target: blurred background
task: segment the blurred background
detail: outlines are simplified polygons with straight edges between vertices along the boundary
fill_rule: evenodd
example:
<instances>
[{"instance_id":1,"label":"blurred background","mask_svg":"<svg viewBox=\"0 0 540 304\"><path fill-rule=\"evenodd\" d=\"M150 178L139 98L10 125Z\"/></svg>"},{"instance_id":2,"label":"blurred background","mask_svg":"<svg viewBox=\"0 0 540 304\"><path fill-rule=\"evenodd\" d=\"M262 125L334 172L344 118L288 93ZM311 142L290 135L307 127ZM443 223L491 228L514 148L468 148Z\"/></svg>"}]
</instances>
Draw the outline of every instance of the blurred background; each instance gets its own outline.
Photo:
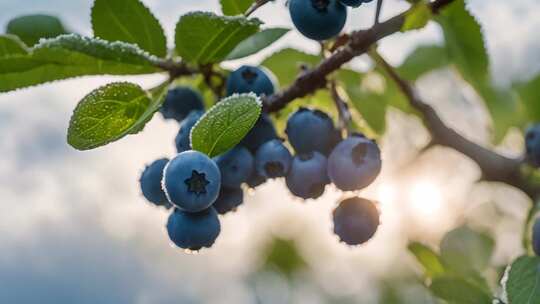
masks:
<instances>
[{"instance_id":1,"label":"blurred background","mask_svg":"<svg viewBox=\"0 0 540 304\"><path fill-rule=\"evenodd\" d=\"M407 251L408 241L415 240L436 246L446 232L465 223L492 235L497 242L491 264L502 267L522 253L521 233L529 202L523 194L508 187L476 182L480 175L474 164L454 151L436 147L420 154L420 150L429 140L428 134L418 119L395 110L389 111L387 132L381 140L384 165L380 179L360 195L379 202L382 224L374 239L363 246L352 248L340 243L332 231L331 212L342 195L330 187L320 199L305 202L292 198L281 179L268 183L246 196L245 203L238 211L223 217L221 235L212 249L189 255L171 245L164 229L167 213L146 203L139 191L138 179L145 165L162 156L173 157L177 123L155 116L142 133L92 151L78 152L66 144L66 132L72 109L89 91L114 80L125 79L148 88L162 81L163 75L149 77L91 77L60 82L0 95L0 303L136 303L437 303L422 286L418 264ZM540 2L533 0L469 0L468 5L483 27L496 83L502 87L540 72L540 43L537 32L540 27ZM449 124L480 143L488 144L490 123L486 110L473 91L462 82L451 69L442 69L422 77L417 84L425 100L434 105ZM91 0L0 0L0 26L5 26L11 18L22 14L45 13L61 17L71 30L86 35L91 35L90 16ZM381 42L380 51L391 63L400 64L417 45L439 43L443 37L437 26L431 25L422 30L396 35ZM170 39L179 15L194 10L220 11L218 0L143 0L161 21ZM273 52L288 45L316 53L318 45L291 31L286 37L262 53L243 60L227 63L227 67L234 68L246 62L256 64ZM255 15L271 26L293 27L283 2L279 0L257 11ZM374 2L349 13L348 30L366 28L373 24ZM521 132L514 129L497 149L508 155L521 155L523 143ZM383 9L383 18L395 15L409 7L405 1L386 0ZM360 71L370 64L361 56L351 64Z\"/></svg>"}]
</instances>

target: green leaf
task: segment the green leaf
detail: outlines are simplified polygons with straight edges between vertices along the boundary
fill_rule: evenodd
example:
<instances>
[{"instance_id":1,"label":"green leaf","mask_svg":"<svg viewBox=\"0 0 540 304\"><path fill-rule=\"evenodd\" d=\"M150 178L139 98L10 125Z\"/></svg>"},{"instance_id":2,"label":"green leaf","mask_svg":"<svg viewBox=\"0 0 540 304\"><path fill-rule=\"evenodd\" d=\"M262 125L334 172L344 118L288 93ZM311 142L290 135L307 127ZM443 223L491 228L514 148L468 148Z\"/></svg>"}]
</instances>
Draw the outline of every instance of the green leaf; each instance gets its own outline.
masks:
<instances>
[{"instance_id":1,"label":"green leaf","mask_svg":"<svg viewBox=\"0 0 540 304\"><path fill-rule=\"evenodd\" d=\"M241 95L234 95L224 99L208 110L192 129L191 134L191 145L193 149L206 154L211 158L225 152L239 143L255 124L261 112L261 101L253 94L243 94Z\"/></svg>"},{"instance_id":2,"label":"green leaf","mask_svg":"<svg viewBox=\"0 0 540 304\"><path fill-rule=\"evenodd\" d=\"M103 40L83 37L71 34L43 41L34 48L31 53L24 55L13 55L6 57L0 57L0 93L16 89L68 78L87 75L102 75L106 74L117 75L123 75L146 74L160 71L153 66L152 59L135 46L123 43L110 43Z\"/></svg>"},{"instance_id":3,"label":"green leaf","mask_svg":"<svg viewBox=\"0 0 540 304\"><path fill-rule=\"evenodd\" d=\"M0 57L6 57L12 55L23 55L28 53L29 51L26 45L22 42L18 36L10 35L0 35Z\"/></svg>"},{"instance_id":4,"label":"green leaf","mask_svg":"<svg viewBox=\"0 0 540 304\"><path fill-rule=\"evenodd\" d=\"M53 38L63 34L67 34L68 33L61 21L57 17L46 15L26 15L11 20L7 25L6 32L17 36L27 45L32 46L39 42L40 38Z\"/></svg>"},{"instance_id":5,"label":"green leaf","mask_svg":"<svg viewBox=\"0 0 540 304\"><path fill-rule=\"evenodd\" d=\"M432 17L432 12L430 6L424 2L416 3L413 8L407 12L405 16L405 20L401 30L403 32L420 29L426 26Z\"/></svg>"},{"instance_id":6,"label":"green leaf","mask_svg":"<svg viewBox=\"0 0 540 304\"><path fill-rule=\"evenodd\" d=\"M424 267L425 273L427 277L434 277L442 275L445 273L445 269L442 263L440 256L427 246L417 242L413 242L408 245L408 249L416 258L419 263Z\"/></svg>"},{"instance_id":7,"label":"green leaf","mask_svg":"<svg viewBox=\"0 0 540 304\"><path fill-rule=\"evenodd\" d=\"M477 232L465 226L453 230L446 234L442 241L440 246L441 256L444 265L456 272L463 275L468 275L472 273L484 271L488 266L493 253L494 245L493 239L489 236L483 233Z\"/></svg>"},{"instance_id":8,"label":"green leaf","mask_svg":"<svg viewBox=\"0 0 540 304\"><path fill-rule=\"evenodd\" d=\"M141 49L159 57L165 57L167 54L167 45L164 31L158 20L145 5L138 0L95 0L91 13L94 36L110 41L121 41L138 45Z\"/></svg>"},{"instance_id":9,"label":"green leaf","mask_svg":"<svg viewBox=\"0 0 540 304\"><path fill-rule=\"evenodd\" d=\"M523 123L524 126L530 123L534 123L540 121L540 103L538 102L540 99L540 74L534 78L526 82L518 83L514 84L513 87L517 92L522 103L525 108L524 112L526 117Z\"/></svg>"},{"instance_id":10,"label":"green leaf","mask_svg":"<svg viewBox=\"0 0 540 304\"><path fill-rule=\"evenodd\" d=\"M489 71L489 59L485 45L482 31L480 25L477 21L467 10L464 0L457 0L445 8L441 13L437 20L442 26L449 58L466 81L470 83L484 100L489 111L493 119L494 127L494 137L496 141L500 141L506 133L509 127L518 124L522 112L519 104L515 98L508 92L497 88L493 86Z\"/></svg>"},{"instance_id":11,"label":"green leaf","mask_svg":"<svg viewBox=\"0 0 540 304\"><path fill-rule=\"evenodd\" d=\"M244 17L240 17L218 16L212 13L202 12L193 12L182 16L176 26L175 39L177 54L181 56L185 61L201 64L216 63L222 61L238 44L258 31L262 21L255 19L248 19Z\"/></svg>"},{"instance_id":12,"label":"green leaf","mask_svg":"<svg viewBox=\"0 0 540 304\"><path fill-rule=\"evenodd\" d=\"M397 70L400 76L410 81L415 81L425 74L448 65L449 61L445 47L432 45L430 46L420 46L411 53Z\"/></svg>"},{"instance_id":13,"label":"green leaf","mask_svg":"<svg viewBox=\"0 0 540 304\"><path fill-rule=\"evenodd\" d=\"M277 78L281 87L287 86L293 83L296 77L301 70L302 65L310 68L314 67L322 60L321 56L308 54L292 48L286 48L273 54L264 60L261 64L273 72L273 73Z\"/></svg>"},{"instance_id":14,"label":"green leaf","mask_svg":"<svg viewBox=\"0 0 540 304\"><path fill-rule=\"evenodd\" d=\"M536 304L540 303L540 257L525 257L525 256L517 259L511 266L505 286L506 293L511 304Z\"/></svg>"},{"instance_id":15,"label":"green leaf","mask_svg":"<svg viewBox=\"0 0 540 304\"><path fill-rule=\"evenodd\" d=\"M246 39L236 46L236 48L228 55L226 59L229 60L237 59L249 56L254 54L262 50L278 40L287 33L289 32L289 29L283 28L269 28L255 34Z\"/></svg>"},{"instance_id":16,"label":"green leaf","mask_svg":"<svg viewBox=\"0 0 540 304\"><path fill-rule=\"evenodd\" d=\"M449 276L435 277L430 285L430 289L434 295L445 300L450 304L492 304L491 296L482 289L471 283L463 279Z\"/></svg>"},{"instance_id":17,"label":"green leaf","mask_svg":"<svg viewBox=\"0 0 540 304\"><path fill-rule=\"evenodd\" d=\"M255 1L256 0L220 0L221 5L223 14L231 16L240 15L244 14L247 10Z\"/></svg>"},{"instance_id":18,"label":"green leaf","mask_svg":"<svg viewBox=\"0 0 540 304\"><path fill-rule=\"evenodd\" d=\"M137 85L124 82L119 82L104 86L95 90L82 99L75 109L71 119L68 131L68 144L79 150L87 150L102 146L119 139L129 134L134 134L140 131L162 104L168 87L167 83L160 86L148 93Z\"/></svg>"}]
</instances>

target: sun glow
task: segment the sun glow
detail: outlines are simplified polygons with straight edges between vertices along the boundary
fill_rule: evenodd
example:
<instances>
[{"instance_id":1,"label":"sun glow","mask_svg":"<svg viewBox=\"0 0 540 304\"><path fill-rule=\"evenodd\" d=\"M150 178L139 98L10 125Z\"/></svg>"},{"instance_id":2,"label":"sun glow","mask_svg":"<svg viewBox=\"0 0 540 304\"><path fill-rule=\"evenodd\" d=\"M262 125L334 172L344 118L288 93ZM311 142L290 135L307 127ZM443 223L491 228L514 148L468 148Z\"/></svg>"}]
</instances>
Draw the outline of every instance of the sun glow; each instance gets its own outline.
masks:
<instances>
[{"instance_id":1,"label":"sun glow","mask_svg":"<svg viewBox=\"0 0 540 304\"><path fill-rule=\"evenodd\" d=\"M415 214L422 216L433 216L437 215L442 208L443 201L441 191L437 185L429 181L424 180L420 180L413 183L410 188L408 192L408 196L409 204Z\"/></svg>"}]
</instances>

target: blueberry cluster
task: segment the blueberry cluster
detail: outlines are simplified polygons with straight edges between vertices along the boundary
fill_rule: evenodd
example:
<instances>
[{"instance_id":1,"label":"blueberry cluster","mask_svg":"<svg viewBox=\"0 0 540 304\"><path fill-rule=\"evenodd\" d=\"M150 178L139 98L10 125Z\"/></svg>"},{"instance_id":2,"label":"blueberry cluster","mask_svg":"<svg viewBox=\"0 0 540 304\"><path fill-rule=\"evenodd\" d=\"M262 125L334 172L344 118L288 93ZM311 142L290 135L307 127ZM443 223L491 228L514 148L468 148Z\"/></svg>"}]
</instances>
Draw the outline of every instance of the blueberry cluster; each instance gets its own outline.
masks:
<instances>
[{"instance_id":1,"label":"blueberry cluster","mask_svg":"<svg viewBox=\"0 0 540 304\"><path fill-rule=\"evenodd\" d=\"M181 248L195 250L212 246L221 230L218 214L224 214L236 210L243 202L243 187L255 188L269 179L284 178L288 188L293 195L303 199L314 199L320 197L331 182L342 191L358 191L370 185L379 174L381 167L380 151L376 143L360 134L354 134L343 139L341 131L335 128L332 119L322 111L305 108L300 108L289 117L285 131L290 149L285 141L279 137L270 117L266 114L261 115L255 125L236 147L212 159L202 153L192 150L190 146L190 131L204 113L204 104L201 95L187 87L177 87L169 92L160 111L164 118L177 120L181 125L175 141L178 154L170 160L160 159L147 166L140 179L142 192L146 199L156 205L174 209L167 223L167 231L172 242ZM372 237L379 225L379 215L376 206L368 200L353 197L340 203L334 212L334 231L343 242L352 245L364 243ZM230 74L227 80L227 94L254 92L258 95L272 95L275 87L272 74L260 67L243 66Z\"/></svg>"},{"instance_id":2,"label":"blueberry cluster","mask_svg":"<svg viewBox=\"0 0 540 304\"><path fill-rule=\"evenodd\" d=\"M347 17L347 10L346 6L357 7L364 3L370 2L373 0L291 0L289 3L289 9L291 18L296 28L306 37L311 39L320 41L329 39L337 35L341 32L345 25Z\"/></svg>"}]
</instances>

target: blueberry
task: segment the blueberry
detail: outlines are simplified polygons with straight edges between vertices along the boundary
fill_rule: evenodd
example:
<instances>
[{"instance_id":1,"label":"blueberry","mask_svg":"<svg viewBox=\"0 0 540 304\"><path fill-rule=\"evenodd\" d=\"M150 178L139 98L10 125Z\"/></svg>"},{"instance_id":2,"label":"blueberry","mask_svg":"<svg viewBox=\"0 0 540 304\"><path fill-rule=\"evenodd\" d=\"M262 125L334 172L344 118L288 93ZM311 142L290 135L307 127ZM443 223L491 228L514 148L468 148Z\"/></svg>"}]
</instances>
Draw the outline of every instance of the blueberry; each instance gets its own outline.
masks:
<instances>
[{"instance_id":1,"label":"blueberry","mask_svg":"<svg viewBox=\"0 0 540 304\"><path fill-rule=\"evenodd\" d=\"M255 167L250 176L246 182L246 183L249 187L253 189L261 185L266 182L267 178L264 176L258 174L256 169Z\"/></svg>"},{"instance_id":2,"label":"blueberry","mask_svg":"<svg viewBox=\"0 0 540 304\"><path fill-rule=\"evenodd\" d=\"M202 111L192 111L185 119L181 124L179 131L175 139L176 150L180 153L191 149L190 138L190 134L191 130L198 120L202 117L203 113Z\"/></svg>"},{"instance_id":3,"label":"blueberry","mask_svg":"<svg viewBox=\"0 0 540 304\"><path fill-rule=\"evenodd\" d=\"M275 86L273 80L274 76L266 69L257 67L244 65L229 75L226 85L227 91L227 95L231 95L235 93L248 93L252 92L258 95L263 95L269 96L273 94L275 90Z\"/></svg>"},{"instance_id":4,"label":"blueberry","mask_svg":"<svg viewBox=\"0 0 540 304\"><path fill-rule=\"evenodd\" d=\"M539 125L535 125L529 128L526 133L525 138L526 150L526 154L527 158L532 165L536 167L540 167L540 123Z\"/></svg>"},{"instance_id":5,"label":"blueberry","mask_svg":"<svg viewBox=\"0 0 540 304\"><path fill-rule=\"evenodd\" d=\"M304 199L314 199L319 197L324 193L325 187L329 182L327 174L327 160L325 156L317 152L313 152L305 154L301 154L294 157L288 174L286 178L286 183L290 191L297 196Z\"/></svg>"},{"instance_id":6,"label":"blueberry","mask_svg":"<svg viewBox=\"0 0 540 304\"><path fill-rule=\"evenodd\" d=\"M344 27L347 17L347 9L342 3L337 0L291 0L289 3L289 9L292 20L296 28L306 37L315 40L327 40L339 34Z\"/></svg>"},{"instance_id":7,"label":"blueberry","mask_svg":"<svg viewBox=\"0 0 540 304\"><path fill-rule=\"evenodd\" d=\"M289 117L285 132L287 134L289 142L295 150L297 154L309 153L315 151L324 153L331 144L335 136L335 131L332 120L327 114L319 110L313 110L305 108L301 108Z\"/></svg>"},{"instance_id":8,"label":"blueberry","mask_svg":"<svg viewBox=\"0 0 540 304\"><path fill-rule=\"evenodd\" d=\"M256 152L261 145L273 139L277 139L278 137L274 126L269 116L265 114L262 114L257 121L254 126L242 140L240 144L241 145L249 149L252 153L256 153Z\"/></svg>"},{"instance_id":9,"label":"blueberry","mask_svg":"<svg viewBox=\"0 0 540 304\"><path fill-rule=\"evenodd\" d=\"M540 256L540 218L537 218L533 226L533 231L532 242L534 251L536 255Z\"/></svg>"},{"instance_id":10,"label":"blueberry","mask_svg":"<svg viewBox=\"0 0 540 304\"><path fill-rule=\"evenodd\" d=\"M357 197L353 197L342 201L337 208L333 211L334 233L339 237L341 241L349 245L359 245L364 243L371 239L376 232L380 223L379 212L374 203L365 199Z\"/></svg>"},{"instance_id":11,"label":"blueberry","mask_svg":"<svg viewBox=\"0 0 540 304\"><path fill-rule=\"evenodd\" d=\"M221 184L221 177L219 169L213 161L204 154L196 151L187 151L179 154L168 163L164 171L163 184L168 200L179 209L189 212L196 212L201 211L211 206L217 198Z\"/></svg>"},{"instance_id":12,"label":"blueberry","mask_svg":"<svg viewBox=\"0 0 540 304\"><path fill-rule=\"evenodd\" d=\"M214 208L209 208L196 213L185 212L175 208L175 209L168 218L167 226L167 230L170 240L177 246L184 249L198 250L204 247L211 247L220 233L221 228L217 213Z\"/></svg>"},{"instance_id":13,"label":"blueberry","mask_svg":"<svg viewBox=\"0 0 540 304\"><path fill-rule=\"evenodd\" d=\"M373 1L371 0L339 0L341 3L347 6L354 7L358 7L364 3L368 3Z\"/></svg>"},{"instance_id":14,"label":"blueberry","mask_svg":"<svg viewBox=\"0 0 540 304\"><path fill-rule=\"evenodd\" d=\"M142 174L140 178L140 184L143 195L147 200L158 206L163 206L169 208L170 206L164 191L163 192L161 181L163 176L163 172L165 167L169 160L165 158L163 158L155 161L146 167Z\"/></svg>"},{"instance_id":15,"label":"blueberry","mask_svg":"<svg viewBox=\"0 0 540 304\"><path fill-rule=\"evenodd\" d=\"M255 157L255 166L258 174L267 178L274 178L286 176L289 170L292 158L292 157L288 149L283 145L282 141L278 139L274 139L263 144L258 150Z\"/></svg>"},{"instance_id":16,"label":"blueberry","mask_svg":"<svg viewBox=\"0 0 540 304\"><path fill-rule=\"evenodd\" d=\"M360 135L354 135L339 143L331 153L328 159L328 175L331 181L340 189L344 191L351 191L363 189L368 186L376 179L380 172L381 168L381 160L380 151L376 143Z\"/></svg>"},{"instance_id":17,"label":"blueberry","mask_svg":"<svg viewBox=\"0 0 540 304\"><path fill-rule=\"evenodd\" d=\"M243 190L240 188L234 188L222 187L219 195L213 206L219 214L225 214L231 211L233 211L243 203Z\"/></svg>"},{"instance_id":18,"label":"blueberry","mask_svg":"<svg viewBox=\"0 0 540 304\"><path fill-rule=\"evenodd\" d=\"M220 170L221 174L221 180L222 186L229 187L240 187L240 185L248 180L254 168L254 160L252 155L245 147L238 146L215 158L214 159Z\"/></svg>"},{"instance_id":19,"label":"blueberry","mask_svg":"<svg viewBox=\"0 0 540 304\"><path fill-rule=\"evenodd\" d=\"M194 110L198 110L199 111L204 110L204 105L202 96L196 91L188 87L179 86L169 91L161 108L160 107L160 111L165 119L174 119L180 122L181 121L186 118L189 113Z\"/></svg>"}]
</instances>

